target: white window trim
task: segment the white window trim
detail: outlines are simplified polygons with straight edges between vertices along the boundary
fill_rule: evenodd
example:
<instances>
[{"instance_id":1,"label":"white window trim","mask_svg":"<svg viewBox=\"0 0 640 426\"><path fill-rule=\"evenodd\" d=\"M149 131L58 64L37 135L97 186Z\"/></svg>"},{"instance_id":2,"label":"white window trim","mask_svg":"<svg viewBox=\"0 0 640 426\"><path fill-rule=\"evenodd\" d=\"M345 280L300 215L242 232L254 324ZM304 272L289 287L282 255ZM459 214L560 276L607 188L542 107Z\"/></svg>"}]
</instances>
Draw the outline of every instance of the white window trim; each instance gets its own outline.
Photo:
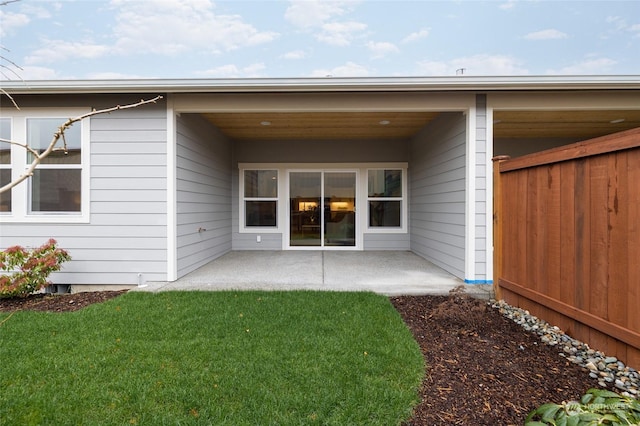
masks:
<instances>
[{"instance_id":1,"label":"white window trim","mask_svg":"<svg viewBox=\"0 0 640 426\"><path fill-rule=\"evenodd\" d=\"M283 187L282 171L277 167L270 167L267 165L246 165L246 167L240 167L239 174L239 233L281 233L283 227L282 214L282 210L283 203L282 199ZM267 197L261 197L259 200L267 199L276 201L276 227L268 227L246 226L245 221L245 201L250 200L257 200L259 199L244 196L244 175L245 170L275 170L277 174L277 197L273 198Z\"/></svg>"},{"instance_id":2,"label":"white window trim","mask_svg":"<svg viewBox=\"0 0 640 426\"><path fill-rule=\"evenodd\" d=\"M311 170L334 171L355 171L357 180L356 203L356 211L357 229L361 230L356 234L357 247L362 247L362 239L365 234L406 234L408 230L408 162L395 162L391 163L377 162L375 163L238 163L239 174L238 203L238 231L242 234L282 233L283 239L283 249L288 249L288 228L289 221L287 208L289 200L288 176L290 171L307 171ZM385 170L391 169L402 170L402 177L403 193L401 205L401 227L368 227L368 170ZM278 185L277 226L268 228L244 227L244 170L278 170Z\"/></svg>"},{"instance_id":3,"label":"white window trim","mask_svg":"<svg viewBox=\"0 0 640 426\"><path fill-rule=\"evenodd\" d=\"M367 168L364 179L365 189L364 198L365 196L365 207L366 211L365 216L365 233L372 234L395 233L407 233L408 212L407 211L408 208L407 167L405 163L403 167L379 166L377 167ZM402 197L368 197L368 172L376 170L402 170ZM400 223L400 227L371 227L369 223L369 201L401 201Z\"/></svg>"},{"instance_id":4,"label":"white window trim","mask_svg":"<svg viewBox=\"0 0 640 426\"><path fill-rule=\"evenodd\" d=\"M80 213L68 212L31 212L29 207L31 183L30 178L14 187L12 195L12 212L0 215L0 221L8 223L89 223L90 217L90 118L74 124L74 126L81 126L81 173L81 209ZM61 125L71 117L76 117L87 113L92 110L88 108L21 108L20 110L5 108L0 109L0 116L4 118L11 118L11 132L12 140L23 143L27 141L27 134L26 123L28 118L48 118L59 119ZM12 145L11 152L12 181L16 179L27 169L27 151L20 146Z\"/></svg>"}]
</instances>

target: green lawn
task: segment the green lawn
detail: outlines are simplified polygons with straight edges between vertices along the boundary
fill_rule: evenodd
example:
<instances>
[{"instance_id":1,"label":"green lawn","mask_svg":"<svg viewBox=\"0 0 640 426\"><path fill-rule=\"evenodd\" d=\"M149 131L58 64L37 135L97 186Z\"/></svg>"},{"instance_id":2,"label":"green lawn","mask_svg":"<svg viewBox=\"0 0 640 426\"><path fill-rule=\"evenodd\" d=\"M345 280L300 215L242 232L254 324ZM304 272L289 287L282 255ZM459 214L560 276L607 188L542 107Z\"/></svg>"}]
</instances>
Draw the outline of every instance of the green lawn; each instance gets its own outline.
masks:
<instances>
[{"instance_id":1,"label":"green lawn","mask_svg":"<svg viewBox=\"0 0 640 426\"><path fill-rule=\"evenodd\" d=\"M0 313L0 352L0 419L2 424L69 424L174 425L181 424L248 425L327 424L346 425L396 425L410 417L412 406L418 402L418 389L424 374L424 364L419 347L387 298L369 293L297 292L169 292L160 294L133 293L72 313L17 312L12 316Z\"/></svg>"}]
</instances>

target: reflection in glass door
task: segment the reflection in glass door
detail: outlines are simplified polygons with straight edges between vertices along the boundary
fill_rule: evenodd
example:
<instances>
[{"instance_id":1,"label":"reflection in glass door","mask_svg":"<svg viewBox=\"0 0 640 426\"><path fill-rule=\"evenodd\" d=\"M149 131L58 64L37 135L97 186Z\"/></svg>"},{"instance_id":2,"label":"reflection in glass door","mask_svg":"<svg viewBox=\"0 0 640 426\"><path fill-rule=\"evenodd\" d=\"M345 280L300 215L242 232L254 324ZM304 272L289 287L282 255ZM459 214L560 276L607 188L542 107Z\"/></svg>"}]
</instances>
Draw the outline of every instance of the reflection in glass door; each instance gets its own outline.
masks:
<instances>
[{"instance_id":1,"label":"reflection in glass door","mask_svg":"<svg viewBox=\"0 0 640 426\"><path fill-rule=\"evenodd\" d=\"M310 172L290 172L289 177L290 247L355 247L356 243L355 209L356 191L356 172L327 172L314 171Z\"/></svg>"},{"instance_id":2,"label":"reflection in glass door","mask_svg":"<svg viewBox=\"0 0 640 426\"><path fill-rule=\"evenodd\" d=\"M355 196L356 176L355 172L324 172L324 246L355 246Z\"/></svg>"},{"instance_id":3,"label":"reflection in glass door","mask_svg":"<svg viewBox=\"0 0 640 426\"><path fill-rule=\"evenodd\" d=\"M289 174L290 214L290 246L321 246L321 199L321 188L322 176L321 172L292 172Z\"/></svg>"}]
</instances>

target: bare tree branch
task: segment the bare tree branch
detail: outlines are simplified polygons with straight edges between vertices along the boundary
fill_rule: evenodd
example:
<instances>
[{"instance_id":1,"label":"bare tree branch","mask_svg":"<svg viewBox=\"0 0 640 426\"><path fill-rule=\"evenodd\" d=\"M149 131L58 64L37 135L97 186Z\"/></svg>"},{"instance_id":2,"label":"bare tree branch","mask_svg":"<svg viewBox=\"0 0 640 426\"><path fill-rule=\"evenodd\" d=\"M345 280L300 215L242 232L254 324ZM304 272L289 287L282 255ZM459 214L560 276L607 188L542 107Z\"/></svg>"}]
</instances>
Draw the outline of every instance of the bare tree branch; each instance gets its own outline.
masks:
<instances>
[{"instance_id":1,"label":"bare tree branch","mask_svg":"<svg viewBox=\"0 0 640 426\"><path fill-rule=\"evenodd\" d=\"M0 143L5 143L13 145L19 146L25 149L35 156L38 156L39 154L29 146L26 144L2 138L0 138Z\"/></svg>"},{"instance_id":2,"label":"bare tree branch","mask_svg":"<svg viewBox=\"0 0 640 426\"><path fill-rule=\"evenodd\" d=\"M147 104L154 103L163 98L160 94L154 98L146 100L142 100L136 103L128 104L123 106L119 105L109 108L98 110L94 110L88 113L69 119L61 125L54 134L52 139L47 148L41 154L26 144L8 140L0 139L0 143L7 143L23 147L33 154L34 158L32 162L22 175L0 188L0 194L11 189L31 176L41 161L54 151L62 151L67 152L65 136L65 131L75 123L96 115L110 113L118 110L122 110L134 108ZM61 138L63 139L64 148L56 148L56 145Z\"/></svg>"}]
</instances>

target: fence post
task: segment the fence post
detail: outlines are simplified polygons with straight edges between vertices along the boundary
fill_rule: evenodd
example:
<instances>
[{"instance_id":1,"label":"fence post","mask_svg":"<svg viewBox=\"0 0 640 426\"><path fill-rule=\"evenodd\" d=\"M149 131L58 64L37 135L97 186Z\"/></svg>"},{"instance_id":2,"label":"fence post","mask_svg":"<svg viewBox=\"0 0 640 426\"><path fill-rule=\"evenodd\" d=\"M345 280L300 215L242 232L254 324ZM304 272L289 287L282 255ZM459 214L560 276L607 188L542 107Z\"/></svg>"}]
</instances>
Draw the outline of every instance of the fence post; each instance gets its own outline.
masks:
<instances>
[{"instance_id":1,"label":"fence post","mask_svg":"<svg viewBox=\"0 0 640 426\"><path fill-rule=\"evenodd\" d=\"M501 155L492 158L493 164L493 287L496 300L502 300L502 293L499 284L499 279L502 275L503 259L503 202L502 185L500 171L500 164L510 159L509 155Z\"/></svg>"}]
</instances>

